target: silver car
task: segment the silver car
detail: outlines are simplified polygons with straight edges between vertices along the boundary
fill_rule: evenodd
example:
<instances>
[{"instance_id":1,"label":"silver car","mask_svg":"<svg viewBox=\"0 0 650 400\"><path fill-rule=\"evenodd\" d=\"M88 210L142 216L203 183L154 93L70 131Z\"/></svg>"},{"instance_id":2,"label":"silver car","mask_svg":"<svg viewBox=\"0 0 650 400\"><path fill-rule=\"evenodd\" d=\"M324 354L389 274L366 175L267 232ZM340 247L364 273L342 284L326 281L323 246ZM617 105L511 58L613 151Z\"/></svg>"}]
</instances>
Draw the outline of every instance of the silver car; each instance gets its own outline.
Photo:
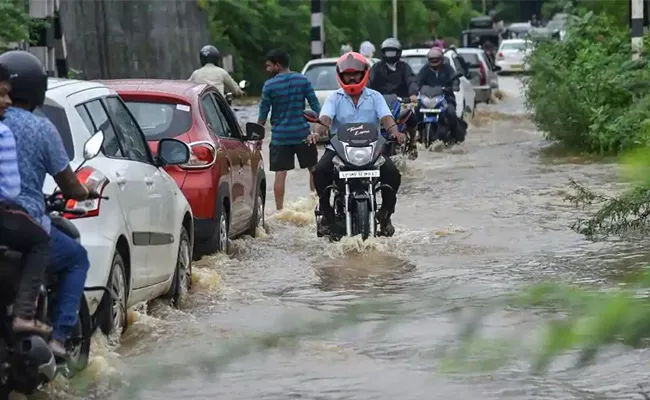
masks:
<instances>
[{"instance_id":1,"label":"silver car","mask_svg":"<svg viewBox=\"0 0 650 400\"><path fill-rule=\"evenodd\" d=\"M475 91L477 103L489 103L492 95L492 91L499 88L498 78L496 72L502 68L492 65L489 58L485 54L484 50L477 48L458 48L456 50L459 56L468 64L469 68L470 81Z\"/></svg>"}]
</instances>

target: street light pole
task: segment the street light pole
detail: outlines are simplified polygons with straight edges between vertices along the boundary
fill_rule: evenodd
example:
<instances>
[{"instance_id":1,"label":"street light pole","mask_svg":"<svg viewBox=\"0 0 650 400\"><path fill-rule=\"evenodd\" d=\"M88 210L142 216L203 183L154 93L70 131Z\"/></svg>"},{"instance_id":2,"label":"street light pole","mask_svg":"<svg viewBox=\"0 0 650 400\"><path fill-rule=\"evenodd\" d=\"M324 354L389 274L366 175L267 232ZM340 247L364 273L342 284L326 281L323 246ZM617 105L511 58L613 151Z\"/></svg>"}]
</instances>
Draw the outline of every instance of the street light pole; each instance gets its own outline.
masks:
<instances>
[{"instance_id":1,"label":"street light pole","mask_svg":"<svg viewBox=\"0 0 650 400\"><path fill-rule=\"evenodd\" d=\"M643 41L644 29L643 25L644 9L644 0L630 0L630 20L631 38L632 56L634 60L638 59L643 48Z\"/></svg>"},{"instance_id":2,"label":"street light pole","mask_svg":"<svg viewBox=\"0 0 650 400\"><path fill-rule=\"evenodd\" d=\"M398 10L397 5L397 0L392 0L392 33L393 31L392 37L397 38L398 36L398 25L397 14Z\"/></svg>"}]
</instances>

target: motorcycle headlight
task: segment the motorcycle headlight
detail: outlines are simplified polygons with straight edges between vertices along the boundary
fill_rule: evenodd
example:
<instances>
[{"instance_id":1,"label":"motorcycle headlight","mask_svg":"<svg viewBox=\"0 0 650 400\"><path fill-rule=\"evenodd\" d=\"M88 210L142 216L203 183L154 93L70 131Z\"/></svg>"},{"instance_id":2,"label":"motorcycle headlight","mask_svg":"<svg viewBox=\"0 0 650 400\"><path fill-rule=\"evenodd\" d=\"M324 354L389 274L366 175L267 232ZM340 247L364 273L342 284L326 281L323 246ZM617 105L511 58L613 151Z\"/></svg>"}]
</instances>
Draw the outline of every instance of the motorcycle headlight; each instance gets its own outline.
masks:
<instances>
[{"instance_id":1,"label":"motorcycle headlight","mask_svg":"<svg viewBox=\"0 0 650 400\"><path fill-rule=\"evenodd\" d=\"M422 102L425 108L433 108L437 105L437 101L435 98L423 97L422 100Z\"/></svg>"},{"instance_id":2,"label":"motorcycle headlight","mask_svg":"<svg viewBox=\"0 0 650 400\"><path fill-rule=\"evenodd\" d=\"M372 161L373 151L373 146L361 147L352 147L348 146L346 149L346 156L349 162L354 165L358 166L362 166L367 164Z\"/></svg>"}]
</instances>

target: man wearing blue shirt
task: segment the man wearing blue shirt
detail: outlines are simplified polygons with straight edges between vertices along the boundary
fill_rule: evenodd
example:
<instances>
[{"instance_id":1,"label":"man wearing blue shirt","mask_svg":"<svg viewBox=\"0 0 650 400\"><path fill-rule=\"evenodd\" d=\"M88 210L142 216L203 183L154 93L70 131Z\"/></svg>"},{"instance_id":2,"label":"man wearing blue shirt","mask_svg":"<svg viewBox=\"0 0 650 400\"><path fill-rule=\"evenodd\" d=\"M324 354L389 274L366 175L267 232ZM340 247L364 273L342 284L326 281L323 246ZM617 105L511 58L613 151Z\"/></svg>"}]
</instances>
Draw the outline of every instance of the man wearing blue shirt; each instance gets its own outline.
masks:
<instances>
[{"instance_id":1,"label":"man wearing blue shirt","mask_svg":"<svg viewBox=\"0 0 650 400\"><path fill-rule=\"evenodd\" d=\"M295 167L295 157L299 162L300 168L310 170L310 188L314 190L311 171L318 161L318 152L316 146L310 146L304 142L310 133L310 127L303 115L306 99L313 111L320 112L320 105L310 82L304 75L289 70L289 55L281 49L274 49L267 54L266 61L266 70L273 76L264 83L257 124L264 125L271 110L271 118L272 134L269 155L270 170L275 172L274 191L277 211L282 210L287 172Z\"/></svg>"},{"instance_id":2,"label":"man wearing blue shirt","mask_svg":"<svg viewBox=\"0 0 650 400\"><path fill-rule=\"evenodd\" d=\"M341 88L329 96L320 112L320 121L326 126L316 125L317 133L310 135L308 139L309 143L314 144L318 141L319 137L328 133L328 127L331 132L335 133L339 125L349 123L371 123L377 125L381 123L388 133L402 144L405 140L405 135L399 131L396 123L382 95L378 92L366 87L369 77L369 64L366 58L358 53L350 52L341 56L337 62L337 79ZM392 236L395 231L390 218L394 210L396 202L396 194L401 183L401 174L390 158L386 157L385 162L380 168L382 183L391 186L393 190L382 188L382 208L377 212L377 217L380 227L379 233L386 236ZM324 191L334 180L333 160L336 154L329 146L314 169L314 182L319 198L319 206L324 219L324 225L318 228L321 235L329 235L331 231L331 226L334 222L334 211L327 196L323 195Z\"/></svg>"},{"instance_id":3,"label":"man wearing blue shirt","mask_svg":"<svg viewBox=\"0 0 650 400\"><path fill-rule=\"evenodd\" d=\"M15 202L21 191L21 180L15 139L13 133L4 123L0 122L0 245L6 246L23 254L19 284L14 303L12 328L14 332L29 332L39 334L48 334L52 329L35 318L36 302L42 285L49 258L49 235L38 223L29 216L25 210ZM0 121L4 120L5 111L12 104L9 93L11 89L9 70L0 63Z\"/></svg>"}]
</instances>

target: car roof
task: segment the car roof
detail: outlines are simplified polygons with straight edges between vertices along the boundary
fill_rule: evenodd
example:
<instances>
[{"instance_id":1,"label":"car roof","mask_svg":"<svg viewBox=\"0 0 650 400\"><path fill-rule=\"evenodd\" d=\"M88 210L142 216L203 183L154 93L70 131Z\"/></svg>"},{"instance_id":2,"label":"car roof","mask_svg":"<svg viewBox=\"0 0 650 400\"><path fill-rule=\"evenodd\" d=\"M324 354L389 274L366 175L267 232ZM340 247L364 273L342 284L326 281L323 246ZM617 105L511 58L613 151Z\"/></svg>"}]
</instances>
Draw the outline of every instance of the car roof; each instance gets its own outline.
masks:
<instances>
[{"instance_id":1,"label":"car roof","mask_svg":"<svg viewBox=\"0 0 650 400\"><path fill-rule=\"evenodd\" d=\"M406 49L402 51L402 57L407 56L413 56L426 55L430 49L431 48L415 48L413 49Z\"/></svg>"},{"instance_id":2,"label":"car roof","mask_svg":"<svg viewBox=\"0 0 650 400\"><path fill-rule=\"evenodd\" d=\"M459 53L470 53L479 54L484 53L484 49L474 48L461 47L463 48L458 48L455 50Z\"/></svg>"},{"instance_id":3,"label":"car roof","mask_svg":"<svg viewBox=\"0 0 650 400\"><path fill-rule=\"evenodd\" d=\"M334 64L338 61L338 57L329 57L331 58L327 58L313 59L311 60L306 63L302 70L305 71L309 67L316 65ZM372 65L380 60L376 58L368 58L370 65Z\"/></svg>"},{"instance_id":4,"label":"car roof","mask_svg":"<svg viewBox=\"0 0 650 400\"><path fill-rule=\"evenodd\" d=\"M106 88L106 86L99 82L60 78L48 78L48 87L46 95L50 99L58 102L63 101L70 95L86 90L96 88Z\"/></svg>"},{"instance_id":5,"label":"car roof","mask_svg":"<svg viewBox=\"0 0 650 400\"><path fill-rule=\"evenodd\" d=\"M519 38L515 39L504 39L501 44L506 43L523 43L528 42L528 40Z\"/></svg>"},{"instance_id":6,"label":"car roof","mask_svg":"<svg viewBox=\"0 0 650 400\"><path fill-rule=\"evenodd\" d=\"M100 80L96 81L104 84L120 93L129 94L144 94L150 96L157 96L173 97L187 99L191 99L199 95L207 85L205 84L199 84L185 80L148 79L119 79L115 80Z\"/></svg>"}]
</instances>

